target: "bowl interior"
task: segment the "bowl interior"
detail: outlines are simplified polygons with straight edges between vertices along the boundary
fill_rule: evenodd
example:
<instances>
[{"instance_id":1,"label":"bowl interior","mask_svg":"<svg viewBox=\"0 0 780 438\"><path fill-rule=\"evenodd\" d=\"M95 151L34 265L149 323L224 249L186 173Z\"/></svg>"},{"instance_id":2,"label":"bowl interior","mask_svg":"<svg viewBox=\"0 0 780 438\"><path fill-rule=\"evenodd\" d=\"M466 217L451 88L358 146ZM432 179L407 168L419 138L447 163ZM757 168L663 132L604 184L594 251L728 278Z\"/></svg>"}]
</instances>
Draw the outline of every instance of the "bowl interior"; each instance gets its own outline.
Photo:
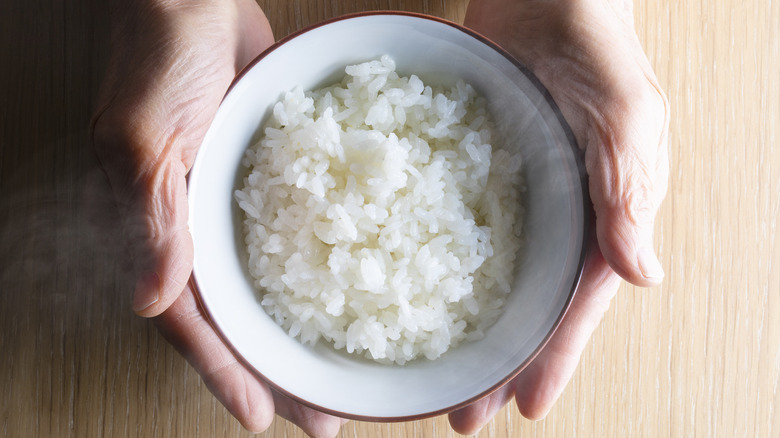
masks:
<instances>
[{"instance_id":1,"label":"bowl interior","mask_svg":"<svg viewBox=\"0 0 780 438\"><path fill-rule=\"evenodd\" d=\"M586 197L580 156L551 100L534 79L494 47L457 26L436 19L404 14L370 14L336 20L303 32L278 44L247 69L227 94L202 145L189 178L190 226L195 245L194 274L201 300L215 326L238 355L276 388L311 406L346 417L379 420L415 418L444 412L486 394L522 369L546 341L564 313L576 287L583 258ZM526 184L523 251L511 294L501 318L479 342L461 344L436 361L418 360L403 366L382 365L336 352L329 345L305 346L289 336L264 312L245 272L241 214L232 197L241 182L241 159L278 98L297 85L309 90L339 81L346 65L377 58L386 53L395 59L400 75L418 74L426 83L446 83L462 77L488 99L502 145L523 155Z\"/></svg>"}]
</instances>

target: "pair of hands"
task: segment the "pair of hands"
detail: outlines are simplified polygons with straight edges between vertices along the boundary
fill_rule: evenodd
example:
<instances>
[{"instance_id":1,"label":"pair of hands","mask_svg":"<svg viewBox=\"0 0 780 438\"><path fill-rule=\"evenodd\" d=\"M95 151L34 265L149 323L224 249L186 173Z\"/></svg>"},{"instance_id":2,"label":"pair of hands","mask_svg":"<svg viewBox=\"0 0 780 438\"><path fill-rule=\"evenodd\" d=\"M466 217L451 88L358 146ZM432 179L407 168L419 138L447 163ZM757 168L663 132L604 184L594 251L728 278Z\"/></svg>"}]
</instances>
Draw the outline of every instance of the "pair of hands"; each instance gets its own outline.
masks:
<instances>
[{"instance_id":1,"label":"pair of hands","mask_svg":"<svg viewBox=\"0 0 780 438\"><path fill-rule=\"evenodd\" d=\"M99 159L110 180L123 220L123 229L136 264L137 281L132 309L143 317L153 317L159 330L197 370L210 390L247 429L260 432L269 426L276 412L313 436L335 436L344 420L312 410L274 392L239 362L208 322L199 307L189 280L192 268L193 247L187 224L186 176L220 102L235 75L256 56L274 42L269 22L254 0L179 1L173 0L135 0L122 3L115 19L111 57L93 123L93 139ZM656 285L664 275L653 251L652 236L655 213L666 192L668 175L667 149L668 105L634 32L630 0L474 0L468 7L465 25L494 40L532 70L553 95L585 153L591 196L596 217L595 243L586 260L580 287L562 324L540 355L514 380L486 398L449 415L451 426L460 433L474 433L513 397L522 415L536 420L546 414L571 378L587 341L608 307L622 279L640 286Z\"/></svg>"}]
</instances>

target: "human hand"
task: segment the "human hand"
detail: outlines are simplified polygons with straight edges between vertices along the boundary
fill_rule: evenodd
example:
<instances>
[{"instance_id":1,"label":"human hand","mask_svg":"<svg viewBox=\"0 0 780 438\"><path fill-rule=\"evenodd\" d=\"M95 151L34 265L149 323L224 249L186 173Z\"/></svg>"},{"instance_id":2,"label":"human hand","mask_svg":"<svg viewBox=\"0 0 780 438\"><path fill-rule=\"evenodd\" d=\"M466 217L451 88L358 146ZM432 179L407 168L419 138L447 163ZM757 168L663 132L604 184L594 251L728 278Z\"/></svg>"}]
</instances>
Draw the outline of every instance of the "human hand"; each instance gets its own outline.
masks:
<instances>
[{"instance_id":1,"label":"human hand","mask_svg":"<svg viewBox=\"0 0 780 438\"><path fill-rule=\"evenodd\" d=\"M136 0L118 3L112 38L112 53L93 123L93 140L99 160L109 178L123 221L123 230L136 271L136 282L132 309L141 316L154 317L157 327L193 366L216 397L248 430L261 431L270 425L275 412L299 425L307 433L314 436L333 436L339 431L340 420L299 405L272 391L236 358L208 322L199 306L189 281L192 269L193 247L187 224L188 211L186 178L198 148L227 89L237 72L274 41L272 32L264 14L253 0L190 1Z\"/></svg>"},{"instance_id":2,"label":"human hand","mask_svg":"<svg viewBox=\"0 0 780 438\"><path fill-rule=\"evenodd\" d=\"M584 148L590 195L596 218L596 228L591 251L587 255L580 284L567 314L549 343L518 377L489 396L448 416L452 427L462 433L473 433L489 421L501 407L514 397L521 413L532 420L544 417L562 392L572 375L590 336L606 311L620 284L620 277L637 286L655 286L663 280L663 271L653 251L652 239L655 214L666 193L668 176L667 138L669 117L668 104L635 33L631 0L482 0L469 3L465 25L493 40L531 69L547 88L571 127L580 147Z\"/></svg>"}]
</instances>

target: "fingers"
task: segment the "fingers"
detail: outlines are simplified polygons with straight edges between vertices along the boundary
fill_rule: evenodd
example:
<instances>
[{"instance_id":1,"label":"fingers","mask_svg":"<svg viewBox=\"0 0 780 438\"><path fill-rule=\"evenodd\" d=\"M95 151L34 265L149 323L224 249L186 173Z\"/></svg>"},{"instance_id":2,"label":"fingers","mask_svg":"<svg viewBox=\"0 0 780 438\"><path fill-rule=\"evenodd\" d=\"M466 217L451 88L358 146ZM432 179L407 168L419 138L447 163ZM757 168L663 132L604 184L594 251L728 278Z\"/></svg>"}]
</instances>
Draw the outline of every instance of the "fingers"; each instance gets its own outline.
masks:
<instances>
[{"instance_id":1,"label":"fingers","mask_svg":"<svg viewBox=\"0 0 780 438\"><path fill-rule=\"evenodd\" d=\"M297 425L311 437L331 437L337 435L343 420L317 411L301 405L279 394L273 392L237 359L208 322L191 288L188 284L183 293L161 314L153 319L156 325L163 335L188 361L199 374L210 391L248 431L259 432L266 430L273 420L275 412Z\"/></svg>"},{"instance_id":2,"label":"fingers","mask_svg":"<svg viewBox=\"0 0 780 438\"><path fill-rule=\"evenodd\" d=\"M560 396L575 371L581 355L591 335L600 322L620 284L620 277L615 274L596 246L589 254L586 260L580 285L568 312L553 336L537 357L520 373L516 379L483 399L450 414L449 421L454 430L463 434L476 434L513 396L521 414L525 417L534 420L543 419Z\"/></svg>"},{"instance_id":3,"label":"fingers","mask_svg":"<svg viewBox=\"0 0 780 438\"><path fill-rule=\"evenodd\" d=\"M570 380L591 335L600 322L620 284L620 279L611 269L597 248L590 252L586 261L580 285L567 313L556 332L541 352L515 380L515 397L519 411L527 418L536 420L545 417Z\"/></svg>"},{"instance_id":4,"label":"fingers","mask_svg":"<svg viewBox=\"0 0 780 438\"><path fill-rule=\"evenodd\" d=\"M272 391L277 414L300 427L306 434L314 438L327 437L333 437L337 435L342 425L346 423L346 420L326 414L302 405L294 401L275 391Z\"/></svg>"},{"instance_id":5,"label":"fingers","mask_svg":"<svg viewBox=\"0 0 780 438\"><path fill-rule=\"evenodd\" d=\"M190 363L202 378L209 389L217 398L246 429L257 432L267 429L274 418L274 403L271 391L238 361L204 317L191 288L187 287L174 303L163 313L155 318L155 323L162 334Z\"/></svg>"},{"instance_id":6,"label":"fingers","mask_svg":"<svg viewBox=\"0 0 780 438\"><path fill-rule=\"evenodd\" d=\"M515 392L515 387L514 382L510 382L482 399L470 405L449 414L449 422L455 432L465 435L475 435L495 416L497 412L511 400Z\"/></svg>"}]
</instances>

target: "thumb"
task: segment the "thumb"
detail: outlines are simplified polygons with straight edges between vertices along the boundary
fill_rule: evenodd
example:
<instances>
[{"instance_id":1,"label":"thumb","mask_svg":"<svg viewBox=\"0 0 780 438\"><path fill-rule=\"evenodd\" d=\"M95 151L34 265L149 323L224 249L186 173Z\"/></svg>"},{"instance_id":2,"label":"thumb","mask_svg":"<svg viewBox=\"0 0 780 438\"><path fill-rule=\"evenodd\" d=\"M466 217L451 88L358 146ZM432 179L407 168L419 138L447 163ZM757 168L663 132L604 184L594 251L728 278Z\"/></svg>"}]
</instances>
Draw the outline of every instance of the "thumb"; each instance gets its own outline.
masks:
<instances>
[{"instance_id":1,"label":"thumb","mask_svg":"<svg viewBox=\"0 0 780 438\"><path fill-rule=\"evenodd\" d=\"M170 306L184 288L192 271L193 243L188 228L187 196L185 175L187 171L180 159L168 159L152 167L143 185L144 189L134 200L131 209L138 209L128 213L125 219L125 229L132 240L131 246L139 245L144 247L134 252L138 258L134 261L137 278L132 306L134 311L142 316L154 316L162 312Z\"/></svg>"},{"instance_id":2,"label":"thumb","mask_svg":"<svg viewBox=\"0 0 780 438\"><path fill-rule=\"evenodd\" d=\"M602 134L590 137L598 140L589 142L586 151L586 165L589 176L590 193L596 217L597 239L604 257L614 271L630 283L640 286L651 286L659 284L663 280L664 272L653 247L653 232L656 213L667 189L668 170L666 121L662 120L655 124L649 115L665 115L665 111L657 111L655 106L643 107L639 106L617 112L625 117L610 121L609 126L598 130ZM660 95L662 104L665 99Z\"/></svg>"},{"instance_id":3,"label":"thumb","mask_svg":"<svg viewBox=\"0 0 780 438\"><path fill-rule=\"evenodd\" d=\"M187 283L192 268L193 246L188 227L188 211L186 181L187 167L182 158L181 149L170 142L159 150L149 146L152 142L146 138L157 130L136 129L137 123L128 120L126 107L120 105L112 105L96 117L93 127L93 142L102 167L109 179L120 212L122 228L116 232L128 248L134 270L132 274L134 291L132 307L135 312L144 317L154 316L162 312L176 299ZM145 119L141 125L153 126L153 121Z\"/></svg>"}]
</instances>

